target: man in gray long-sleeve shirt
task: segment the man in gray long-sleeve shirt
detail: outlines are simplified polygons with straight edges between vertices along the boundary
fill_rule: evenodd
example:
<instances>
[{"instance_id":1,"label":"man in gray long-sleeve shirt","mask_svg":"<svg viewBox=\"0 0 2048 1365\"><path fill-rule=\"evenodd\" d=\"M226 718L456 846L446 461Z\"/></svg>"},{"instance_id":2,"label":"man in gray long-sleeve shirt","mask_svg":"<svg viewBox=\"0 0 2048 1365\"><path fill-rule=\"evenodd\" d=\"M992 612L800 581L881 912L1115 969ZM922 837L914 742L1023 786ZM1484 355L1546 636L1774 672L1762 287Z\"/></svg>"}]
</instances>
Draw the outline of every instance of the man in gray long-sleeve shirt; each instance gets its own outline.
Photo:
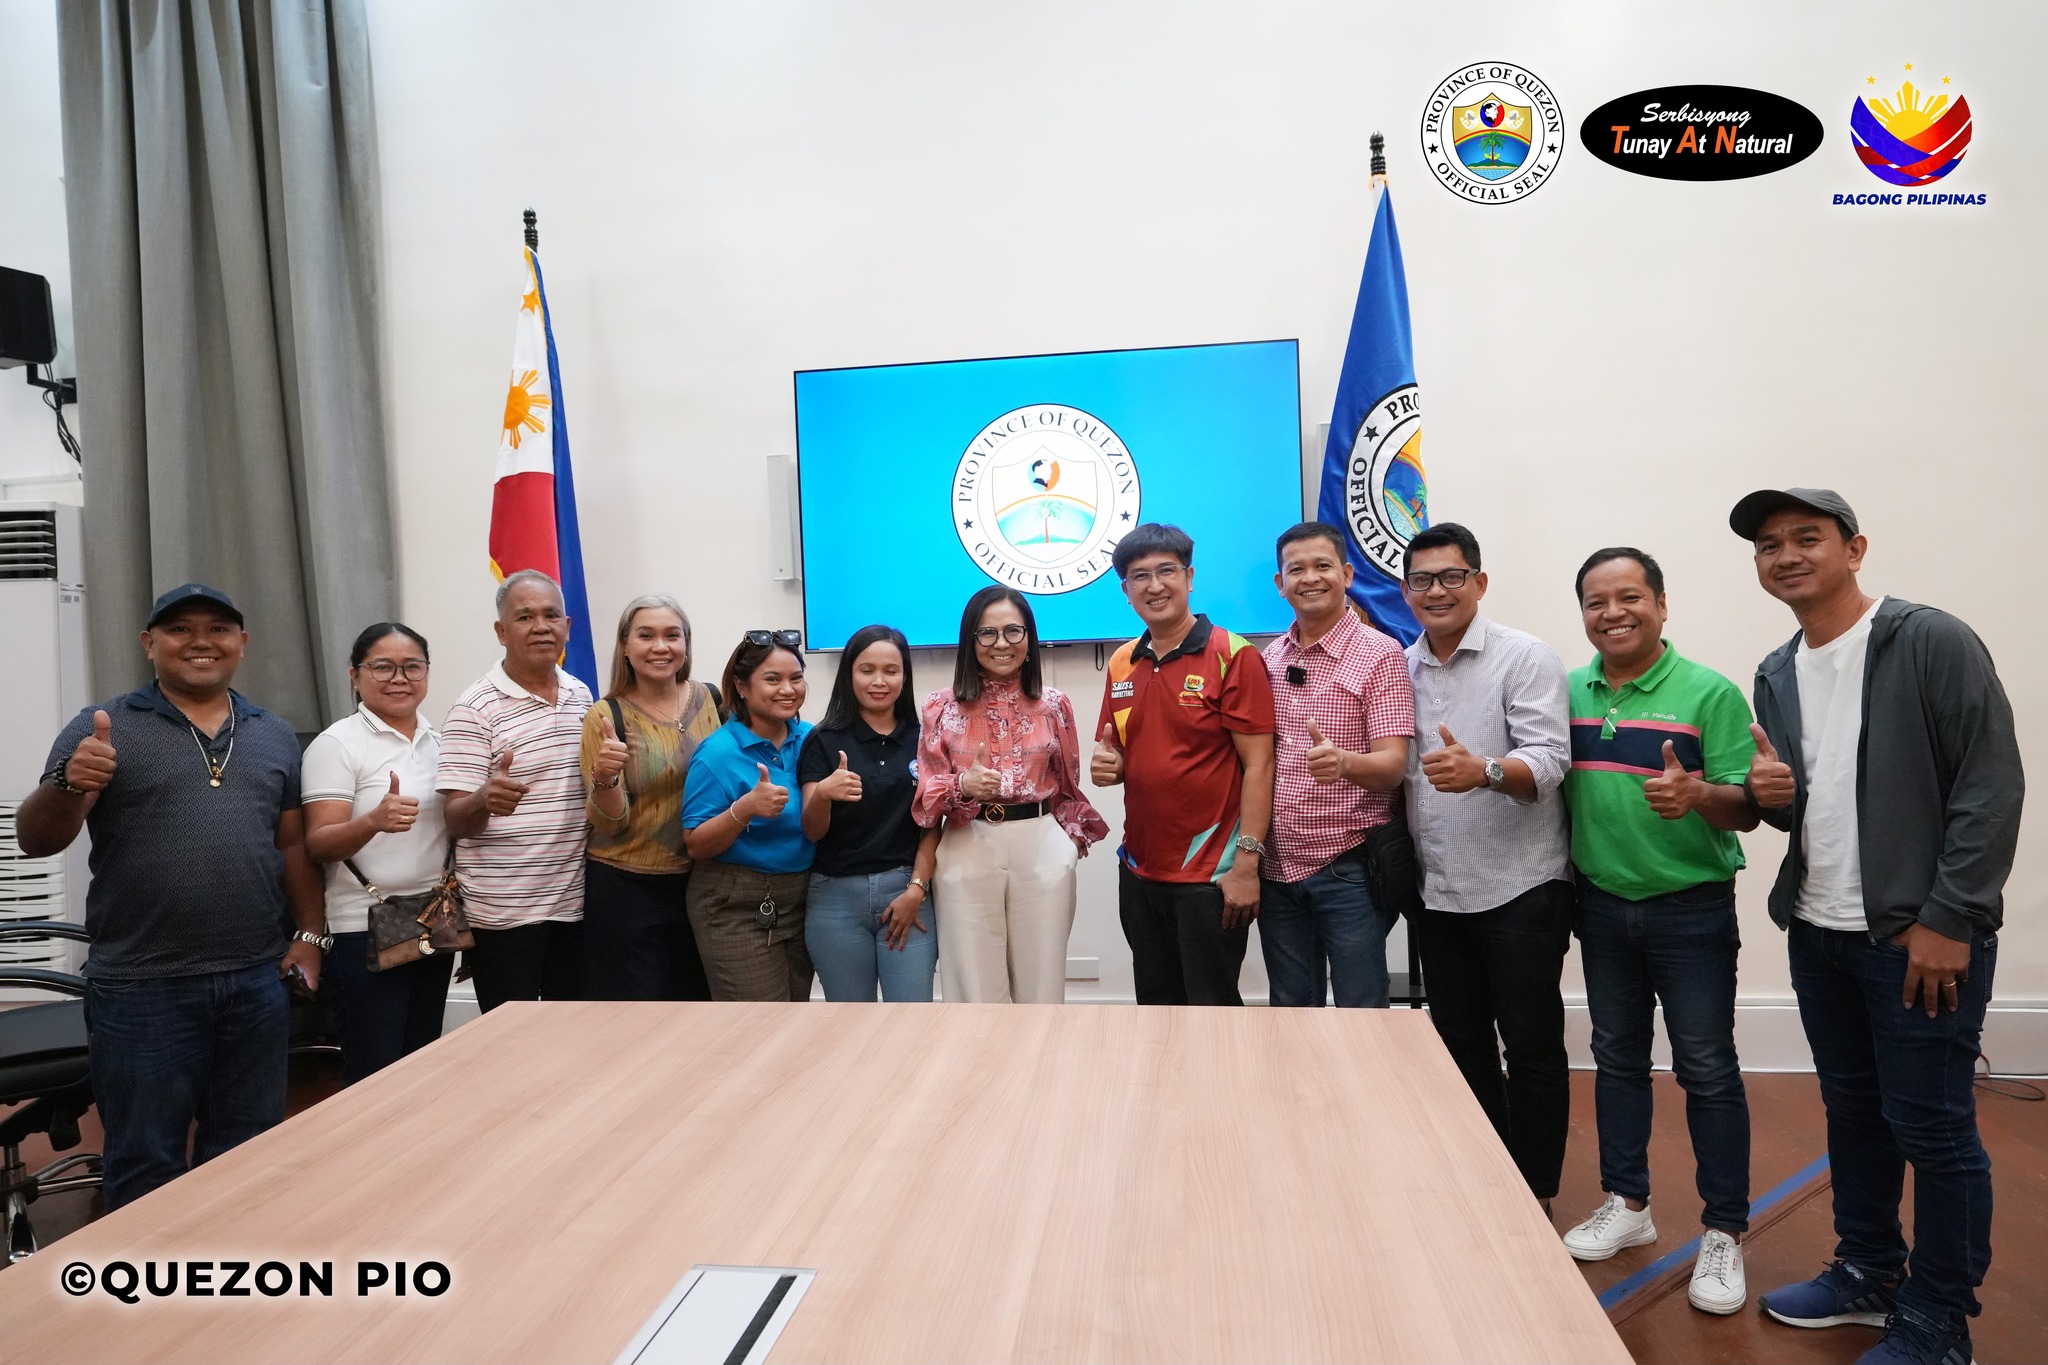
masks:
<instances>
[{"instance_id":1,"label":"man in gray long-sleeve shirt","mask_svg":"<svg viewBox=\"0 0 2048 1365\"><path fill-rule=\"evenodd\" d=\"M1559 981L1574 911L1565 812L1559 788L1569 764L1567 672L1553 650L1531 635L1496 624L1477 611L1487 585L1476 537L1454 522L1420 531L1406 549L1404 591L1424 633L1406 652L1418 720L1406 787L1408 817L1421 867L1423 908L1414 924L1434 1026L1546 1212L1558 1189L1569 1116L1568 1068Z\"/></svg>"},{"instance_id":2,"label":"man in gray long-sleeve shirt","mask_svg":"<svg viewBox=\"0 0 2048 1365\"><path fill-rule=\"evenodd\" d=\"M1770 903L1773 920L1788 930L1791 975L1826 1109L1837 1260L1816 1279L1772 1290L1761 1302L1771 1316L1792 1326L1886 1325L1886 1336L1863 1361L1968 1362L1969 1328L1990 1257L1991 1174L1977 1128L1972 1083L1997 954L2003 887L2014 857L2024 783L2011 709L1985 646L1962 621L1930 607L1863 594L1857 577L1867 543L1848 504L1833 490L1796 488L1753 492L1731 511L1731 529L1752 543L1760 585L1793 611L1801 630L1758 667L1754 703L1762 734L1747 786L1761 817L1792 836ZM1914 1167L1914 1240L1909 1255L1898 1218L1906 1163Z\"/></svg>"}]
</instances>

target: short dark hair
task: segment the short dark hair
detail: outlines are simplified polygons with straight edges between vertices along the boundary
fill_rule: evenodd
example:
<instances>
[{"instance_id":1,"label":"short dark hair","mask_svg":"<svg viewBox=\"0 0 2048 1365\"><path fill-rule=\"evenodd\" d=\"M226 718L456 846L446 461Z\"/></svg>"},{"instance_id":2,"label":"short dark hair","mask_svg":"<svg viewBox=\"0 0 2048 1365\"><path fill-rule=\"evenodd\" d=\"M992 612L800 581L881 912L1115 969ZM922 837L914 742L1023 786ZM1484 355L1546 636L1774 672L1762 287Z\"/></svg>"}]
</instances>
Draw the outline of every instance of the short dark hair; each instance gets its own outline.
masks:
<instances>
[{"instance_id":1,"label":"short dark hair","mask_svg":"<svg viewBox=\"0 0 2048 1365\"><path fill-rule=\"evenodd\" d=\"M1403 552L1403 571L1407 571L1415 554L1425 550L1440 548L1455 548L1460 551L1469 569L1477 571L1482 567L1479 543L1473 533L1459 523L1443 522L1420 531L1409 541Z\"/></svg>"},{"instance_id":2,"label":"short dark hair","mask_svg":"<svg viewBox=\"0 0 2048 1365\"><path fill-rule=\"evenodd\" d=\"M893 709L898 726L915 726L919 721L913 694L912 667L909 644L901 631L882 623L860 628L848 641L842 653L827 708L821 724L825 728L846 729L862 715L862 709L854 693L854 666L859 657L874 644L887 643L896 647L902 666L902 687Z\"/></svg>"},{"instance_id":3,"label":"short dark hair","mask_svg":"<svg viewBox=\"0 0 2048 1365\"><path fill-rule=\"evenodd\" d=\"M743 637L726 664L721 680L724 718L751 726L751 716L741 688L775 652L788 652L795 658L800 670L805 664L801 650L770 640L768 644L758 645Z\"/></svg>"},{"instance_id":4,"label":"short dark hair","mask_svg":"<svg viewBox=\"0 0 2048 1365\"><path fill-rule=\"evenodd\" d=\"M1588 573L1600 564L1623 559L1633 560L1638 563L1655 596L1662 598L1665 593L1665 581L1662 569L1657 560L1647 553L1634 547L1616 546L1598 550L1588 557L1577 572L1574 587L1574 597L1583 601L1583 583Z\"/></svg>"},{"instance_id":5,"label":"short dark hair","mask_svg":"<svg viewBox=\"0 0 2048 1365\"><path fill-rule=\"evenodd\" d=\"M1278 537L1275 544L1276 566L1284 561L1284 552L1289 545L1307 540L1319 538L1329 539L1342 558L1345 551L1345 533L1333 525L1319 521L1309 521L1299 523L1285 531Z\"/></svg>"},{"instance_id":6,"label":"short dark hair","mask_svg":"<svg viewBox=\"0 0 2048 1365\"><path fill-rule=\"evenodd\" d=\"M1184 566L1191 566L1194 549L1194 540L1177 526L1158 523L1144 523L1135 527L1119 540L1112 553L1112 564L1120 580L1126 576L1129 566L1138 559L1157 554L1170 554Z\"/></svg>"},{"instance_id":7,"label":"short dark hair","mask_svg":"<svg viewBox=\"0 0 2048 1365\"><path fill-rule=\"evenodd\" d=\"M1037 700L1042 694L1042 675L1039 638L1032 609L1027 598L1017 589L1003 585L990 585L972 595L963 610L961 621L953 691L956 702L966 706L979 700L984 682L975 651L975 635L985 610L998 601L1008 601L1019 609L1027 633L1025 662L1017 679L1026 698Z\"/></svg>"},{"instance_id":8,"label":"short dark hair","mask_svg":"<svg viewBox=\"0 0 2048 1365\"><path fill-rule=\"evenodd\" d=\"M430 660L428 645L424 637L406 625L393 621L382 621L365 628L356 639L351 650L349 668L353 670L360 668L372 648L388 636L397 634L408 638L418 645L422 656Z\"/></svg>"}]
</instances>

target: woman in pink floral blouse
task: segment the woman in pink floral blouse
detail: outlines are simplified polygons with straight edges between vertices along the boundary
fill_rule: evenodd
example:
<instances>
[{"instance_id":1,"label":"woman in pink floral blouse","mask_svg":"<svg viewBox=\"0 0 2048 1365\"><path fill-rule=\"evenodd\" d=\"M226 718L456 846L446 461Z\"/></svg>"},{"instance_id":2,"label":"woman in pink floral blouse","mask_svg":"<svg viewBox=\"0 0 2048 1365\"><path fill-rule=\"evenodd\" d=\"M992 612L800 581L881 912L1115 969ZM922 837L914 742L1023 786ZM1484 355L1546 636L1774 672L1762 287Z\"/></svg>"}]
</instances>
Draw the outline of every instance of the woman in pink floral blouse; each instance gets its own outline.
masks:
<instances>
[{"instance_id":1,"label":"woman in pink floral blouse","mask_svg":"<svg viewBox=\"0 0 2048 1365\"><path fill-rule=\"evenodd\" d=\"M924 703L915 812L919 825L944 827L937 857L933 900L945 924L939 938L941 984L946 1001L1056 1003L1063 1002L1067 945L1075 913L1077 860L1109 832L1106 823L1079 789L1079 744L1072 707L1064 694L1042 684L1038 637L1028 600L1014 589L992 585L973 595L963 613L954 687L932 694Z\"/></svg>"}]
</instances>

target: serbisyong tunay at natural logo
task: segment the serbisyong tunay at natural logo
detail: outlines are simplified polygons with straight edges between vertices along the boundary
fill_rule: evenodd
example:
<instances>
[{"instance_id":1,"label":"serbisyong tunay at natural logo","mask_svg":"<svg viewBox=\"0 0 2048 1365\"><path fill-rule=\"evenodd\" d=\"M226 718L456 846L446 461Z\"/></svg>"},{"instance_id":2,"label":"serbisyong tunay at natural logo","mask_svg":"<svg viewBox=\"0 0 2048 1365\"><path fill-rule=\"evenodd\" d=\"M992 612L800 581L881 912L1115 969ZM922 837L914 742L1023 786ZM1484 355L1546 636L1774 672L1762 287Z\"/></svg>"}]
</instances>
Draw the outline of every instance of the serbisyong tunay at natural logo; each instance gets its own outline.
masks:
<instances>
[{"instance_id":1,"label":"serbisyong tunay at natural logo","mask_svg":"<svg viewBox=\"0 0 2048 1365\"><path fill-rule=\"evenodd\" d=\"M1690 84L1644 89L1606 102L1587 115L1580 128L1581 143L1596 159L1628 173L1666 180L1701 182L1750 178L1786 169L1813 155L1825 138L1821 118L1802 105L1769 92L1739 86Z\"/></svg>"}]
</instances>

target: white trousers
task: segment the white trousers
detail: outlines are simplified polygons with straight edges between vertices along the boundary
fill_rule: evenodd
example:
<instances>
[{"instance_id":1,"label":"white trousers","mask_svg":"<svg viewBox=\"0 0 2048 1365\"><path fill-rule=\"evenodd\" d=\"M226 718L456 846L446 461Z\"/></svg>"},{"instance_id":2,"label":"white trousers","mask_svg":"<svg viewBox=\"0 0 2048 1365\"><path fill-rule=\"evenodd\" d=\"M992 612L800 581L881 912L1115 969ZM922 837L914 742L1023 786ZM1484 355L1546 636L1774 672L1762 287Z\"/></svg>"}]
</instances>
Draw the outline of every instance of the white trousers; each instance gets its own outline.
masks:
<instances>
[{"instance_id":1,"label":"white trousers","mask_svg":"<svg viewBox=\"0 0 2048 1365\"><path fill-rule=\"evenodd\" d=\"M972 1003L1063 1003L1065 996L1066 954L1076 909L1076 846L1057 821L1047 814L1030 820L946 826L937 852L934 898L944 925L938 939L940 979L945 1000Z\"/></svg>"}]
</instances>

